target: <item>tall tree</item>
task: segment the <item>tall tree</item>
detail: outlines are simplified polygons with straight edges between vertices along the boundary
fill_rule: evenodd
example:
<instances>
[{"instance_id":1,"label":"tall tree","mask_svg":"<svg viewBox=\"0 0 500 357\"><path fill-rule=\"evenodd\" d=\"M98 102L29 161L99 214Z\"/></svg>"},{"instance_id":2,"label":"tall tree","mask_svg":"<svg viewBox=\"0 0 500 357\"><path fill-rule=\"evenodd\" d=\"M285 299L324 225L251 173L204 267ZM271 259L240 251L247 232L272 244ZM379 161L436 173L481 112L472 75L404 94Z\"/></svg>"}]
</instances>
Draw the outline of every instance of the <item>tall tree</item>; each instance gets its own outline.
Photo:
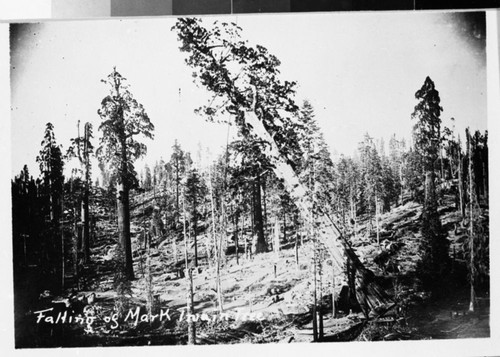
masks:
<instances>
[{"instance_id":1,"label":"tall tree","mask_svg":"<svg viewBox=\"0 0 500 357\"><path fill-rule=\"evenodd\" d=\"M134 279L130 234L130 219L129 192L131 188L137 184L136 174L133 163L137 159L143 156L147 150L146 145L140 142L135 138L139 135L152 139L154 128L142 104L137 101L131 93L124 77L114 69L103 82L110 86L110 94L103 99L98 113L102 120L99 129L103 132L97 153L100 160L110 163L111 169L116 172L117 180L117 205L119 240L119 249L123 252L125 275L128 280Z\"/></svg>"},{"instance_id":2,"label":"tall tree","mask_svg":"<svg viewBox=\"0 0 500 357\"><path fill-rule=\"evenodd\" d=\"M57 224L59 222L62 193L64 179L63 172L64 164L62 158L61 146L57 145L54 133L54 126L49 122L46 127L43 141L41 143L42 147L36 159L39 165L45 190L49 198L50 203L49 208L49 212L50 220Z\"/></svg>"},{"instance_id":3,"label":"tall tree","mask_svg":"<svg viewBox=\"0 0 500 357\"><path fill-rule=\"evenodd\" d=\"M483 136L478 130L473 136L468 127L466 130L467 152L467 174L466 180L468 203L467 211L468 225L468 234L463 243L464 253L469 273L468 277L470 285L470 301L469 310L474 311L475 307L476 293L476 289L483 287L487 287L489 279L489 245L488 224L488 213L480 207L480 195L482 190L476 186L481 186L485 183L483 177L478 178L477 175L483 175L483 167L487 165L487 158L482 158L487 133Z\"/></svg>"},{"instance_id":4,"label":"tall tree","mask_svg":"<svg viewBox=\"0 0 500 357\"><path fill-rule=\"evenodd\" d=\"M439 93L435 88L434 81L427 77L421 89L416 92L415 96L418 101L411 118L416 121L413 130L414 145L417 153L422 159L425 178L425 195L422 219L422 234L425 241L421 270L426 281L433 288L440 286L436 283L446 274L448 255L448 242L443 232L437 209L438 205L435 183L435 174L441 139L441 110Z\"/></svg>"},{"instance_id":5,"label":"tall tree","mask_svg":"<svg viewBox=\"0 0 500 357\"><path fill-rule=\"evenodd\" d=\"M43 141L41 143L42 147L36 160L39 164L42 177L42 194L48 198L48 204L44 208L48 209L49 224L44 227L43 238L45 250L43 256L48 258L48 269L56 272L54 278L61 277L61 268L64 263L64 257L61 251L63 242L57 239L61 223L60 220L62 211L63 195L63 186L64 182L63 169L64 165L61 146L56 143L54 132L54 126L47 122Z\"/></svg>"},{"instance_id":6,"label":"tall tree","mask_svg":"<svg viewBox=\"0 0 500 357\"><path fill-rule=\"evenodd\" d=\"M363 141L359 143L358 149L360 156L360 167L361 179L363 183L363 193L366 212L370 220L375 216L377 239L377 243L379 243L379 218L381 211L381 200L383 196L382 169L381 160L372 138L366 133Z\"/></svg>"},{"instance_id":7,"label":"tall tree","mask_svg":"<svg viewBox=\"0 0 500 357\"><path fill-rule=\"evenodd\" d=\"M335 208L333 203L335 201L331 193L335 191L335 184L336 180L334 166L329 149L319 126L315 118L314 108L309 101L305 100L297 115L298 123L294 129L297 134L299 147L295 147L290 144L291 157L299 162L297 169L302 182L306 185L311 193L314 192L314 200L317 204L322 206L332 214ZM314 175L314 180L311 179Z\"/></svg>"},{"instance_id":8,"label":"tall tree","mask_svg":"<svg viewBox=\"0 0 500 357\"><path fill-rule=\"evenodd\" d=\"M337 176L336 193L339 200L339 207L341 212L348 212L350 221L355 224L357 219L358 204L361 193L359 167L355 161L342 155L337 164Z\"/></svg>"},{"instance_id":9,"label":"tall tree","mask_svg":"<svg viewBox=\"0 0 500 357\"><path fill-rule=\"evenodd\" d=\"M83 136L80 136L80 121L78 121L78 136L71 139L71 145L68 150L67 156L68 158L75 157L79 160L83 173L83 180L84 186L82 202L83 222L83 256L86 263L90 260L90 213L89 204L91 181L91 163L90 159L94 148L91 141L93 137L92 128L92 124L88 122L84 124L84 131Z\"/></svg>"},{"instance_id":10,"label":"tall tree","mask_svg":"<svg viewBox=\"0 0 500 357\"><path fill-rule=\"evenodd\" d=\"M395 134L393 134L390 139L389 144L389 160L393 174L400 179L396 181L396 185L395 189L399 191L400 197L399 204L403 205L403 192L405 188L404 173L403 175L405 165L406 163L405 158L406 144L404 139L398 140Z\"/></svg>"}]
</instances>

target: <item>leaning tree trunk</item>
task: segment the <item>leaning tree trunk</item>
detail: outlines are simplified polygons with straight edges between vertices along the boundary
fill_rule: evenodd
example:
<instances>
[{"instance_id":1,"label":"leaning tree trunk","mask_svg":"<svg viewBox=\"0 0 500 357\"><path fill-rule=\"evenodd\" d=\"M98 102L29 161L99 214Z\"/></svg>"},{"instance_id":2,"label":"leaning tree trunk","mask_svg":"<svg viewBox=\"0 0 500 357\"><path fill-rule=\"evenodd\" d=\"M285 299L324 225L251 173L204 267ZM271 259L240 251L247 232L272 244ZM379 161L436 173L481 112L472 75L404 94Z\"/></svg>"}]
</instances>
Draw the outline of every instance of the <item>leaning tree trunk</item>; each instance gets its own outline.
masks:
<instances>
[{"instance_id":1,"label":"leaning tree trunk","mask_svg":"<svg viewBox=\"0 0 500 357\"><path fill-rule=\"evenodd\" d=\"M318 237L322 244L327 248L338 271L342 271L344 263L344 256L346 256L356 268L357 275L356 282L362 289L357 289L358 301L364 302L368 305L367 308L374 308L382 304L392 303L391 299L387 297L382 288L373 281L374 274L364 266L347 240L341 233L334 221L326 212L320 212L317 218L322 228L318 230ZM299 180L297 175L292 168L280 154L279 150L276 144L261 122L253 111L247 111L245 114L245 119L252 127L255 134L270 144L266 148L266 155L272 160L274 165L273 170L277 177L284 180L285 188L303 216L307 220L311 220L310 214L313 210L313 203L306 190Z\"/></svg>"}]
</instances>

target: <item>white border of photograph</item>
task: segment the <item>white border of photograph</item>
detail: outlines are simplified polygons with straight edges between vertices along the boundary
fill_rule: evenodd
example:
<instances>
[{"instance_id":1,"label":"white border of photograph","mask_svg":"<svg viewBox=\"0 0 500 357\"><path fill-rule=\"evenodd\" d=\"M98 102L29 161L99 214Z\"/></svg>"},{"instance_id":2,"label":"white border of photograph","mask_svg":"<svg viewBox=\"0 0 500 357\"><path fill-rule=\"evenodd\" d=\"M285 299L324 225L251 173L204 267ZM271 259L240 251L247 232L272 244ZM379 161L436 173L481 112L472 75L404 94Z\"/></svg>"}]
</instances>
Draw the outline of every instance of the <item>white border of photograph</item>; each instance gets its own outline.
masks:
<instances>
[{"instance_id":1,"label":"white border of photograph","mask_svg":"<svg viewBox=\"0 0 500 357\"><path fill-rule=\"evenodd\" d=\"M486 339L473 339L395 342L355 342L314 344L221 345L215 346L167 346L133 347L116 347L76 349L70 348L58 349L33 349L15 350L16 355L46 355L55 356L64 354L79 355L87 351L96 355L151 353L175 355L179 353L191 355L237 355L242 357L260 355L310 355L314 354L344 356L358 355L383 356L492 356L500 354L500 313L499 309L500 293L499 289L500 269L498 258L500 248L496 233L500 231L498 216L499 208L499 185L498 178L500 173L499 162L500 103L499 56L499 29L500 12L496 10L487 10L488 119L489 143L491 148L489 161L493 163L490 167L490 238L491 260L490 264L491 294L491 312L490 317L491 337ZM2 159L0 185L3 201L0 219L2 227L3 242L0 250L1 272L0 285L3 289L0 301L4 311L1 318L0 329L2 333L2 350L10 354L14 350L11 234L10 169L11 146L10 129L9 48L9 25L4 23L0 25L0 97L0 144L0 151ZM20 1L8 15L12 18L28 20L47 18L47 9L43 4L51 0L42 0L37 8L28 0ZM27 3L31 3L28 8L22 6Z\"/></svg>"}]
</instances>

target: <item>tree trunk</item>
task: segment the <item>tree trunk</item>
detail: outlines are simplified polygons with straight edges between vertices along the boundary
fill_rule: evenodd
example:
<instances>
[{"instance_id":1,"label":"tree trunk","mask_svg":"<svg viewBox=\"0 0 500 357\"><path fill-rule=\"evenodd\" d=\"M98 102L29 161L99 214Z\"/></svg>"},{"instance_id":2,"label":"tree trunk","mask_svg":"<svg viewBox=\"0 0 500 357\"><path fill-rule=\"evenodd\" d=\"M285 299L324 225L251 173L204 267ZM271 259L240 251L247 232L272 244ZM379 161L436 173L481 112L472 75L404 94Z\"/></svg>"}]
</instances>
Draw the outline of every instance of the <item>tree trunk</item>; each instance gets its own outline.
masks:
<instances>
[{"instance_id":1,"label":"tree trunk","mask_svg":"<svg viewBox=\"0 0 500 357\"><path fill-rule=\"evenodd\" d=\"M403 166L401 162L399 169L400 183L400 193L401 199L400 204L402 205L404 204L403 197L403 181L402 166Z\"/></svg>"},{"instance_id":2,"label":"tree trunk","mask_svg":"<svg viewBox=\"0 0 500 357\"><path fill-rule=\"evenodd\" d=\"M235 214L234 221L235 247L236 260L236 264L239 265L239 238L238 240L239 232L239 212L238 212Z\"/></svg>"},{"instance_id":3,"label":"tree trunk","mask_svg":"<svg viewBox=\"0 0 500 357\"><path fill-rule=\"evenodd\" d=\"M274 229L274 236L273 249L274 247L275 259L277 263L279 260L280 240L280 226L278 217L276 217Z\"/></svg>"},{"instance_id":4,"label":"tree trunk","mask_svg":"<svg viewBox=\"0 0 500 357\"><path fill-rule=\"evenodd\" d=\"M336 300L335 293L335 269L332 265L332 289L331 293L332 297L332 318L336 318L336 314L335 301Z\"/></svg>"},{"instance_id":5,"label":"tree trunk","mask_svg":"<svg viewBox=\"0 0 500 357\"><path fill-rule=\"evenodd\" d=\"M287 243L286 226L287 222L286 221L286 212L284 208L283 210L283 242Z\"/></svg>"},{"instance_id":6,"label":"tree trunk","mask_svg":"<svg viewBox=\"0 0 500 357\"><path fill-rule=\"evenodd\" d=\"M65 285L65 257L64 236L64 228L62 219L60 224L61 244L61 291L64 291ZM64 196L62 193L61 198L61 217L63 217L64 207Z\"/></svg>"},{"instance_id":7,"label":"tree trunk","mask_svg":"<svg viewBox=\"0 0 500 357\"><path fill-rule=\"evenodd\" d=\"M435 175L433 170L430 170L425 173L425 198L424 203L425 201L425 206L429 207L437 204L436 196L435 191Z\"/></svg>"},{"instance_id":8,"label":"tree trunk","mask_svg":"<svg viewBox=\"0 0 500 357\"><path fill-rule=\"evenodd\" d=\"M248 238L245 233L244 238L244 255L245 259L248 259ZM244 227L245 219L245 215L242 220L242 227Z\"/></svg>"},{"instance_id":9,"label":"tree trunk","mask_svg":"<svg viewBox=\"0 0 500 357\"><path fill-rule=\"evenodd\" d=\"M196 199L194 199L193 206L193 226L194 246L194 263L195 267L198 267L198 252L197 233L197 218L196 203Z\"/></svg>"},{"instance_id":10,"label":"tree trunk","mask_svg":"<svg viewBox=\"0 0 500 357\"><path fill-rule=\"evenodd\" d=\"M266 184L266 180L264 176L263 181L261 187L262 185L262 194L263 200L262 198L263 210L263 227L264 235L267 236L268 234L268 229L267 210L267 199Z\"/></svg>"},{"instance_id":11,"label":"tree trunk","mask_svg":"<svg viewBox=\"0 0 500 357\"><path fill-rule=\"evenodd\" d=\"M469 241L470 259L469 263L470 269L470 300L469 311L473 312L475 309L474 273L474 211L474 188L473 184L474 180L472 160L472 156L471 139L469 132L467 131L468 156L469 188L468 186L469 192Z\"/></svg>"},{"instance_id":12,"label":"tree trunk","mask_svg":"<svg viewBox=\"0 0 500 357\"><path fill-rule=\"evenodd\" d=\"M194 316L194 308L193 287L192 270L188 264L188 247L186 229L186 217L185 200L183 197L183 225L184 247L185 269L185 276L187 280L188 284L187 296L186 300L187 304L187 313ZM187 318L188 326L188 345L192 345L196 344L196 336L195 323L189 315Z\"/></svg>"},{"instance_id":13,"label":"tree trunk","mask_svg":"<svg viewBox=\"0 0 500 357\"><path fill-rule=\"evenodd\" d=\"M440 176L441 182L444 181L445 177L444 176L444 171L443 158L441 144L438 144L439 153L440 165L440 172L441 178Z\"/></svg>"},{"instance_id":14,"label":"tree trunk","mask_svg":"<svg viewBox=\"0 0 500 357\"><path fill-rule=\"evenodd\" d=\"M299 253L298 249L299 233L297 232L295 239L295 260L297 269L299 269Z\"/></svg>"},{"instance_id":15,"label":"tree trunk","mask_svg":"<svg viewBox=\"0 0 500 357\"><path fill-rule=\"evenodd\" d=\"M298 221L298 215L296 211L294 213L294 227L296 228L295 241L295 257L296 267L298 271L299 269L299 256L298 247L300 231Z\"/></svg>"},{"instance_id":16,"label":"tree trunk","mask_svg":"<svg viewBox=\"0 0 500 357\"><path fill-rule=\"evenodd\" d=\"M462 221L465 217L465 205L464 201L463 182L463 170L462 168L463 162L460 151L459 150L458 159L459 163L458 164L458 181L460 208L461 215L462 217Z\"/></svg>"},{"instance_id":17,"label":"tree trunk","mask_svg":"<svg viewBox=\"0 0 500 357\"><path fill-rule=\"evenodd\" d=\"M220 262L221 258L220 249L220 244L217 242L222 238L217 239L216 229L215 224L216 224L215 215L215 205L214 200L213 187L211 177L211 171L209 167L209 182L210 202L211 206L212 226L212 238L214 242L216 271L216 275L215 279L217 295L219 313L223 312L222 292L220 278Z\"/></svg>"},{"instance_id":18,"label":"tree trunk","mask_svg":"<svg viewBox=\"0 0 500 357\"><path fill-rule=\"evenodd\" d=\"M253 184L254 202L254 228L257 239L256 246L254 247L254 251L256 254L266 252L267 250L267 245L264 234L263 223L262 204L260 179L260 175L258 175Z\"/></svg>"},{"instance_id":19,"label":"tree trunk","mask_svg":"<svg viewBox=\"0 0 500 357\"><path fill-rule=\"evenodd\" d=\"M483 158L482 164L483 180L482 184L483 186L483 196L486 202L488 202L488 171L486 163L488 159L487 155L485 155L481 158Z\"/></svg>"},{"instance_id":20,"label":"tree trunk","mask_svg":"<svg viewBox=\"0 0 500 357\"><path fill-rule=\"evenodd\" d=\"M313 317L313 342L317 342L318 341L318 337L317 314L317 282L316 251L317 247L316 246L316 238L315 238L312 227L309 231L313 233L314 246L313 244L313 278L314 282L313 287L314 290L313 295L313 309L312 313Z\"/></svg>"},{"instance_id":21,"label":"tree trunk","mask_svg":"<svg viewBox=\"0 0 500 357\"><path fill-rule=\"evenodd\" d=\"M483 147L481 151L482 173L483 182L482 183L484 189L483 190L484 198L487 203L489 202L489 198L488 196L489 192L488 183L489 179L488 160L488 151L487 142L485 141Z\"/></svg>"},{"instance_id":22,"label":"tree trunk","mask_svg":"<svg viewBox=\"0 0 500 357\"><path fill-rule=\"evenodd\" d=\"M317 263L320 264L319 279L319 305L318 309L319 329L319 341L323 340L324 336L323 314L322 307L323 296L322 291L322 271L321 260Z\"/></svg>"},{"instance_id":23,"label":"tree trunk","mask_svg":"<svg viewBox=\"0 0 500 357\"><path fill-rule=\"evenodd\" d=\"M126 277L129 281L134 279L132 253L131 249L130 226L129 195L129 190L123 178L117 185L117 208L119 240L119 245L122 250L124 257L124 265Z\"/></svg>"},{"instance_id":24,"label":"tree trunk","mask_svg":"<svg viewBox=\"0 0 500 357\"><path fill-rule=\"evenodd\" d=\"M375 196L375 213L376 227L376 231L377 245L380 250L380 229L379 224L380 206L379 201L376 193Z\"/></svg>"},{"instance_id":25,"label":"tree trunk","mask_svg":"<svg viewBox=\"0 0 500 357\"><path fill-rule=\"evenodd\" d=\"M90 170L89 151L88 146L90 138L89 137L89 127L88 122L85 126L84 141L84 151L83 155L84 159L85 179L84 187L83 208L84 229L83 232L84 254L84 262L87 263L90 261L90 225L89 202L90 190L89 186L91 177L90 176Z\"/></svg>"},{"instance_id":26,"label":"tree trunk","mask_svg":"<svg viewBox=\"0 0 500 357\"><path fill-rule=\"evenodd\" d=\"M174 233L172 236L172 245L173 257L174 265L176 265L178 260L177 256L177 252L176 237L177 233Z\"/></svg>"},{"instance_id":27,"label":"tree trunk","mask_svg":"<svg viewBox=\"0 0 500 357\"><path fill-rule=\"evenodd\" d=\"M178 215L179 209L179 165L180 167L179 162L177 157L175 166L176 170L176 181L175 179L176 185L176 211Z\"/></svg>"},{"instance_id":28,"label":"tree trunk","mask_svg":"<svg viewBox=\"0 0 500 357\"><path fill-rule=\"evenodd\" d=\"M221 281L221 266L223 250L222 247L223 236L225 235L225 225L224 223L220 230L218 242L217 253L217 264L216 269L217 287L217 291L219 311L221 314L223 311L223 301ZM221 204L222 218L222 222L225 222L225 216L224 203L222 200Z\"/></svg>"},{"instance_id":29,"label":"tree trunk","mask_svg":"<svg viewBox=\"0 0 500 357\"><path fill-rule=\"evenodd\" d=\"M89 202L89 187L88 182L85 182L85 186L83 202L83 258L85 263L88 263L90 260L90 225Z\"/></svg>"},{"instance_id":30,"label":"tree trunk","mask_svg":"<svg viewBox=\"0 0 500 357\"><path fill-rule=\"evenodd\" d=\"M349 306L353 306L357 304L358 301L356 297L357 295L357 291L362 289L356 289L356 284L355 280L356 274L356 270L353 264L347 258L346 262L346 266L347 284L348 287L347 292L347 299Z\"/></svg>"}]
</instances>

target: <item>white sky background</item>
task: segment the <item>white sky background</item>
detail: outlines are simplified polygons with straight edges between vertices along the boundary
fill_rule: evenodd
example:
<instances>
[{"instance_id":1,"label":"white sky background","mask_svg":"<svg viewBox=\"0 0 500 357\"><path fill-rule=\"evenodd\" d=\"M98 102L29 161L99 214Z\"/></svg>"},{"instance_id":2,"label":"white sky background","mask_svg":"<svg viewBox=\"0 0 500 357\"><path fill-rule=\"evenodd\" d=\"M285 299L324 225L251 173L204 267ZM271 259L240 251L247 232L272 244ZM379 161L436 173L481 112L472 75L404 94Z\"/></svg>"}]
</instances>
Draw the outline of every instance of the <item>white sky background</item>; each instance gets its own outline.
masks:
<instances>
[{"instance_id":1,"label":"white sky background","mask_svg":"<svg viewBox=\"0 0 500 357\"><path fill-rule=\"evenodd\" d=\"M411 126L410 116L416 103L414 96L428 74L434 81L441 97L443 125L451 125L448 118L455 117L457 129L462 133L466 126L482 130L486 129L486 75L485 60L459 34L459 28L445 13L344 13L263 15L230 17L243 28L243 38L266 47L282 61L282 79L298 81L297 103L309 98L316 111L316 116L331 150L351 155L366 131L375 138L385 137L387 143L390 134L409 137ZM11 44L12 140L12 175L17 174L26 162L32 174L38 175L35 158L39 151L45 125L49 120L54 124L57 141L67 149L70 138L76 136L76 120L93 122L96 136L99 122L97 111L109 88L99 80L109 75L114 65L126 77L137 100L143 104L156 128L154 141L144 140L148 147L147 163L152 164L161 157L167 162L175 139L196 158L198 142L216 152L226 144L227 125L207 123L192 110L206 103L207 93L192 83L191 70L183 62L184 54L180 53L175 33L170 31L175 18L159 18L42 23L23 27ZM220 17L206 17L208 23Z\"/></svg>"}]
</instances>

